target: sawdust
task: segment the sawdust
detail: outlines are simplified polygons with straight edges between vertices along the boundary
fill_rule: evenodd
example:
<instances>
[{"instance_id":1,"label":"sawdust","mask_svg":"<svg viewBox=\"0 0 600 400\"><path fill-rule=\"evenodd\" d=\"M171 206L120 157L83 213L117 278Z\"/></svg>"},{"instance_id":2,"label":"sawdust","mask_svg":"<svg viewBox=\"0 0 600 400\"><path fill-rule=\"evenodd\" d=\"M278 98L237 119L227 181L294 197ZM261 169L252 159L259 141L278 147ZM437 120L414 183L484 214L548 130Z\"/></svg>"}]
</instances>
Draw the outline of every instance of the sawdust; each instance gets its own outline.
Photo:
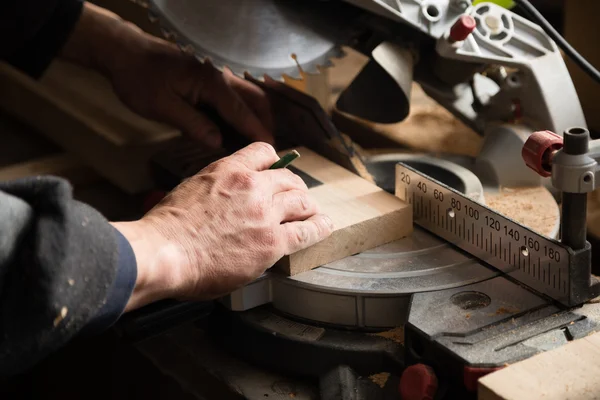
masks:
<instances>
[{"instance_id":1,"label":"sawdust","mask_svg":"<svg viewBox=\"0 0 600 400\"><path fill-rule=\"evenodd\" d=\"M372 382L376 384L381 388L383 389L388 380L390 376L390 373L385 372L381 372L383 373L380 373L369 376L369 378Z\"/></svg>"},{"instance_id":2,"label":"sawdust","mask_svg":"<svg viewBox=\"0 0 600 400\"><path fill-rule=\"evenodd\" d=\"M406 147L413 150L431 153L445 153L475 156L481 151L482 137L460 121L451 113L427 95L418 83L412 83L410 98L410 113L402 122L390 124L380 124L361 119L337 112L338 116L347 121L346 126L353 126L357 129L363 131L363 140L356 140L371 145L380 140L389 144L384 147ZM350 48L345 48L346 57L340 60L336 60L333 68L328 69L331 94L329 101L329 110L334 109L338 97L342 90L347 87L368 61L366 57ZM351 129L347 133L354 135L359 133Z\"/></svg>"},{"instance_id":3,"label":"sawdust","mask_svg":"<svg viewBox=\"0 0 600 400\"><path fill-rule=\"evenodd\" d=\"M551 234L556 225L559 218L559 213L554 199L548 190L542 187L524 187L522 188L503 188L497 193L485 193L485 199L486 205L492 209L528 227L534 231L547 236Z\"/></svg>"},{"instance_id":4,"label":"sawdust","mask_svg":"<svg viewBox=\"0 0 600 400\"><path fill-rule=\"evenodd\" d=\"M500 307L496 310L497 311L488 315L490 316L494 316L501 315L518 313L520 310L515 308L507 307Z\"/></svg>"},{"instance_id":5,"label":"sawdust","mask_svg":"<svg viewBox=\"0 0 600 400\"><path fill-rule=\"evenodd\" d=\"M391 330L377 333L373 335L382 337L386 339L388 339L400 344L404 344L404 330L402 327L398 327Z\"/></svg>"},{"instance_id":6,"label":"sawdust","mask_svg":"<svg viewBox=\"0 0 600 400\"><path fill-rule=\"evenodd\" d=\"M596 297L596 298L590 300L585 304L596 304L600 303L600 297Z\"/></svg>"}]
</instances>

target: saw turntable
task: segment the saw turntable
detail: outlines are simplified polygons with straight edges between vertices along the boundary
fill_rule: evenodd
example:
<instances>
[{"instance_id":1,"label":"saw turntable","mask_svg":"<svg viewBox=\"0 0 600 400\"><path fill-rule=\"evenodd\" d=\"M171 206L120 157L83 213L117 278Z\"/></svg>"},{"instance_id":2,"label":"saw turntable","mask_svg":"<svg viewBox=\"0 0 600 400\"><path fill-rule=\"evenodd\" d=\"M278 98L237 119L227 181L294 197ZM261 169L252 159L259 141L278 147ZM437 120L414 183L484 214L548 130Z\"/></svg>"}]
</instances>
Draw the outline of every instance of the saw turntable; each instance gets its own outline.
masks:
<instances>
[{"instance_id":1,"label":"saw turntable","mask_svg":"<svg viewBox=\"0 0 600 400\"><path fill-rule=\"evenodd\" d=\"M475 397L478 378L499 368L600 330L600 305L590 301L600 294L600 286L591 273L591 247L586 241L586 195L596 188L598 142L590 141L580 103L558 47L546 30L525 18L492 3L463 0L352 0L341 1L215 0L194 1L150 0L146 5L168 37L201 59L208 58L263 87L272 100L280 129L278 141L287 145L304 145L356 173L364 175L363 165L379 186L412 204L415 226L412 236L290 277L272 271L216 304L209 316L190 326L139 343L141 350L161 368L188 388L199 387L189 373L182 372L185 364L201 365L226 389L214 398L237 398L360 399L434 399ZM336 106L341 111L373 122L387 123L400 121L408 115L411 83L416 80L426 93L483 136L483 146L478 158L393 154L361 158L315 100L286 86L279 80L321 70L343 55L342 44L367 54L371 59L340 97ZM168 304L166 308L155 306L129 316L120 326L133 339L145 337L181 320L203 316L204 304ZM543 187L539 192L545 208L536 210L548 222L543 229L530 229L507 209L501 213L485 205L504 188ZM188 162L156 159L163 186L172 186L195 170ZM169 361L166 348L179 353L181 358ZM213 346L227 350L217 358ZM558 197L563 214L550 192ZM384 372L384 382L373 377Z\"/></svg>"}]
</instances>

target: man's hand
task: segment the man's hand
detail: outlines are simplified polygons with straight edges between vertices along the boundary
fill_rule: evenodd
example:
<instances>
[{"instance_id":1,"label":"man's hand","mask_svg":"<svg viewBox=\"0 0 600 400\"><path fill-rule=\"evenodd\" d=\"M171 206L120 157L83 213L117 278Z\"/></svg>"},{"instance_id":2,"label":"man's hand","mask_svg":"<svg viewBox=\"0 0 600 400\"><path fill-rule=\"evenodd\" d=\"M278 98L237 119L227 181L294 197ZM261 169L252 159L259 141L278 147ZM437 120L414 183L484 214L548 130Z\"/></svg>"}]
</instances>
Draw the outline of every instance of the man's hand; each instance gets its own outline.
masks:
<instances>
[{"instance_id":1,"label":"man's hand","mask_svg":"<svg viewBox=\"0 0 600 400\"><path fill-rule=\"evenodd\" d=\"M139 222L114 224L131 242L138 264L138 281L127 309L131 310L147 303L164 298L193 299L212 299L228 293L255 279L282 257L303 249L322 240L331 234L333 227L330 218L318 213L318 206L308 194L308 189L300 178L287 169L268 170L270 166L279 159L272 147L265 143L254 143L238 152L211 165L181 184Z\"/></svg>"},{"instance_id":2,"label":"man's hand","mask_svg":"<svg viewBox=\"0 0 600 400\"><path fill-rule=\"evenodd\" d=\"M122 20L114 14L93 5L86 3L80 20L62 52L62 56L76 63L99 70L112 81L115 91L127 106L142 116L169 124L198 139L210 147L217 148L221 145L222 139L218 127L201 111L204 107L215 111L236 130L253 141L273 142L270 106L264 92L257 86L226 71L221 73L208 62L201 63L193 56L185 54L174 45L145 33L133 25Z\"/></svg>"}]
</instances>

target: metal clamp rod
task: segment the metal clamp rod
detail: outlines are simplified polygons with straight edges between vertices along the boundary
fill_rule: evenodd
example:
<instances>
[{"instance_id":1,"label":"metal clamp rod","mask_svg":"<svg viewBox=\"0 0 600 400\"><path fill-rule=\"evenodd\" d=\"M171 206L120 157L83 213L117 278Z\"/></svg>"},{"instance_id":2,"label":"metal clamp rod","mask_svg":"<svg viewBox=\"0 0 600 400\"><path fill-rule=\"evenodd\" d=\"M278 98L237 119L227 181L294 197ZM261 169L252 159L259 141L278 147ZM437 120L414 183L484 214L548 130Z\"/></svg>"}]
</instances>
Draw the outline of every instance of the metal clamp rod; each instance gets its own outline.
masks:
<instances>
[{"instance_id":1,"label":"metal clamp rod","mask_svg":"<svg viewBox=\"0 0 600 400\"><path fill-rule=\"evenodd\" d=\"M586 244L586 231L587 193L573 193L562 191L562 198L561 233L561 241L575 250L579 250L584 248ZM563 138L564 142L563 153L568 155L575 156L586 155L589 150L589 134L586 129L577 128L565 131ZM563 167L559 162L553 166L553 170Z\"/></svg>"}]
</instances>

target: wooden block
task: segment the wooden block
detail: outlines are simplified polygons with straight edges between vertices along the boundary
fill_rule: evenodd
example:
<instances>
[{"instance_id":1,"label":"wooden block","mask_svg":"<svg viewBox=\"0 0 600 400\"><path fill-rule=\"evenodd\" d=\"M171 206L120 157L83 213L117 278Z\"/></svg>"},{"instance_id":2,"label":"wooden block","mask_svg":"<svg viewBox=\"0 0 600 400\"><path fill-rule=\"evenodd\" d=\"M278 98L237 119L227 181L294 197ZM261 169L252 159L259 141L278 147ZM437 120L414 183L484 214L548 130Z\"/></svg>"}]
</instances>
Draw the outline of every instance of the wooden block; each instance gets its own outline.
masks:
<instances>
[{"instance_id":1,"label":"wooden block","mask_svg":"<svg viewBox=\"0 0 600 400\"><path fill-rule=\"evenodd\" d=\"M331 236L322 242L284 258L278 263L278 267L290 275L294 275L311 269L407 236L412 230L412 211L411 207L393 195L388 193L371 183L305 148L297 148L301 156L289 168L304 178L308 185L310 194L318 201L322 212L330 216L335 226L335 230Z\"/></svg>"},{"instance_id":2,"label":"wooden block","mask_svg":"<svg viewBox=\"0 0 600 400\"><path fill-rule=\"evenodd\" d=\"M0 107L8 113L27 123L96 170L101 175L128 193L137 193L149 189L153 186L147 165L149 157L169 141L180 136L179 132L173 128L142 118L124 106L113 91L110 82L100 75L94 72L63 61L54 61L40 81L35 81L5 64L0 63Z\"/></svg>"},{"instance_id":3,"label":"wooden block","mask_svg":"<svg viewBox=\"0 0 600 400\"><path fill-rule=\"evenodd\" d=\"M8 181L26 177L42 175L50 175L59 176L69 180L72 185L76 185L88 183L99 179L98 175L92 170L84 165L73 156L66 154L56 154L0 168L0 181Z\"/></svg>"},{"instance_id":4,"label":"wooden block","mask_svg":"<svg viewBox=\"0 0 600 400\"><path fill-rule=\"evenodd\" d=\"M600 398L600 333L596 333L585 338L574 341L556 349L542 353L523 361L514 364L479 379L478 400L558 400L567 399L588 400Z\"/></svg>"}]
</instances>

